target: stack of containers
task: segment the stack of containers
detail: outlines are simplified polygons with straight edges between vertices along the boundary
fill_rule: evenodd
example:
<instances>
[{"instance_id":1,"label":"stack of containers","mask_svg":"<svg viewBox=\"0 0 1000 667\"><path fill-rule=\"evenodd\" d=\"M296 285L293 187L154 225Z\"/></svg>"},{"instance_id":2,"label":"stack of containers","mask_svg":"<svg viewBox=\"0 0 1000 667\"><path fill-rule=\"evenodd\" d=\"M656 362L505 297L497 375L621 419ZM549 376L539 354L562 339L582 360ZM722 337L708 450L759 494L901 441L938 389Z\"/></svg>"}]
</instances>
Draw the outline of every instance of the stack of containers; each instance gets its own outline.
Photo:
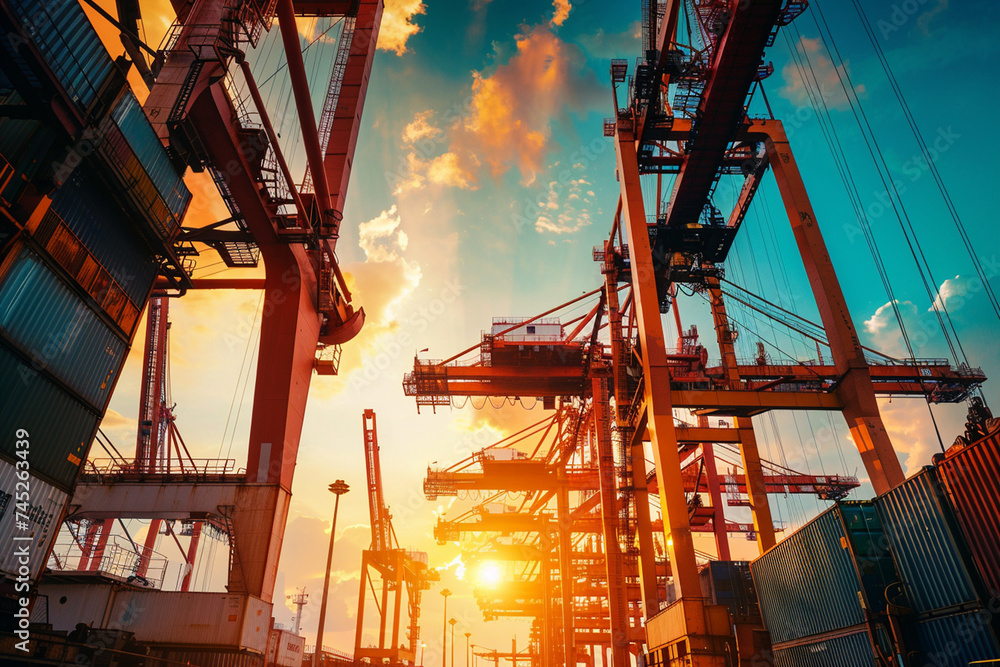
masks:
<instances>
[{"instance_id":1,"label":"stack of containers","mask_svg":"<svg viewBox=\"0 0 1000 667\"><path fill-rule=\"evenodd\" d=\"M905 591L905 598L914 614L909 623L910 637L907 653L919 656L920 664L957 665L964 667L971 661L1000 657L1000 650L993 627L995 620L983 604L985 588L969 558L969 552L935 469L927 467L897 487L874 500L884 528L887 542Z\"/></svg>"},{"instance_id":2,"label":"stack of containers","mask_svg":"<svg viewBox=\"0 0 1000 667\"><path fill-rule=\"evenodd\" d=\"M989 600L994 606L994 611L1000 611L995 607L1000 599L1000 432L995 432L983 440L950 453L937 463L937 469L971 553L972 559L986 586Z\"/></svg>"},{"instance_id":3,"label":"stack of containers","mask_svg":"<svg viewBox=\"0 0 1000 667\"><path fill-rule=\"evenodd\" d=\"M30 536L29 579L38 578L89 446L113 390L169 240L175 232L191 197L131 91L121 89L125 82L77 0L12 1L9 7L65 92L91 122L114 129L123 172L117 174L103 153L111 149L110 133L102 134L96 150L69 174L51 161L50 146L72 145L60 124L45 119L5 120L0 124L0 204L16 217L22 214L16 195L36 181L46 193L51 179L60 184L45 215L19 220L32 235L30 244L20 237L3 245L0 263L0 427L0 531L0 610L4 613L20 569L12 536ZM17 475L27 463L30 473L27 511L14 505L26 482ZM21 68L29 87L43 85L19 55L10 66ZM28 515L27 528L18 527L15 508ZM136 192L144 195L147 205L137 206ZM21 98L11 93L5 101L15 105Z\"/></svg>"},{"instance_id":4,"label":"stack of containers","mask_svg":"<svg viewBox=\"0 0 1000 667\"><path fill-rule=\"evenodd\" d=\"M835 505L750 564L764 622L771 635L774 663L778 667L876 667L876 651L889 656L894 650L886 620L887 604L883 592L896 582L896 574L884 545L885 541L875 508L871 502L842 502Z\"/></svg>"}]
</instances>

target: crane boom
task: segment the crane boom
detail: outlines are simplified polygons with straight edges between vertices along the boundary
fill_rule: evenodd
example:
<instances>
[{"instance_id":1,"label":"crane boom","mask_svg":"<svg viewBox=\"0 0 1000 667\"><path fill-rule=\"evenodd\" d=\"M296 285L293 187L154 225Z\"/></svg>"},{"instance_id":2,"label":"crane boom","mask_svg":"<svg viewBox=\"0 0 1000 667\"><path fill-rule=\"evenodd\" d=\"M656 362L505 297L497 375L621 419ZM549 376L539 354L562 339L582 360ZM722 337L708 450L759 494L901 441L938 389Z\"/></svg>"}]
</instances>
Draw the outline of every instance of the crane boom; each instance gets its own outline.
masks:
<instances>
[{"instance_id":1,"label":"crane boom","mask_svg":"<svg viewBox=\"0 0 1000 667\"><path fill-rule=\"evenodd\" d=\"M392 549L392 535L390 515L385 505L383 496L376 422L376 416L374 410L366 409L363 414L363 426L365 449L372 544L371 550L380 552Z\"/></svg>"}]
</instances>

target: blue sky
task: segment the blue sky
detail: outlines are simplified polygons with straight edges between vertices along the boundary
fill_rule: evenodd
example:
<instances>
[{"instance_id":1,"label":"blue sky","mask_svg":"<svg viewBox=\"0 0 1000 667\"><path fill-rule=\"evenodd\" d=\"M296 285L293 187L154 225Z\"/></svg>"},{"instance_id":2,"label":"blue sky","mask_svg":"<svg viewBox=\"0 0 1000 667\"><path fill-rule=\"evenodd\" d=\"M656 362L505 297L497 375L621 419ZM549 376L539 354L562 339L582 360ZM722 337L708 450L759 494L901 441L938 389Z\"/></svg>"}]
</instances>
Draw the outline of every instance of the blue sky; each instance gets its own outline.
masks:
<instances>
[{"instance_id":1,"label":"blue sky","mask_svg":"<svg viewBox=\"0 0 1000 667\"><path fill-rule=\"evenodd\" d=\"M443 358L478 341L493 316L534 314L598 286L601 278L590 251L606 237L617 200L613 145L601 136L601 120L613 114L608 77L609 58L637 56L639 3L571 2L568 16L548 2L399 0L387 2L392 19L374 63L338 253L369 319L360 337L345 347L341 377L315 378L304 430L279 584L289 593L303 585L318 595L331 505L325 486L342 477L356 489L342 501L327 644L350 648L360 552L368 542L360 416L365 407L378 411L387 498L402 542L429 551L432 565L443 565L459 554L456 546L438 547L430 537L437 505L423 500L420 485L427 462L449 463L500 438L507 429L540 418L539 412L453 410L419 417L399 385L416 349L430 348L430 357ZM833 66L843 66L819 38L813 8L780 35L766 56L776 70L764 85L775 114L786 126L857 326L867 344L900 355L899 333L826 141L790 57L792 48L809 57L909 329L925 332L916 356L947 356L948 351L895 216L879 211L881 184ZM1000 152L993 116L998 103L993 68L1000 46L991 33L1000 16L996 3L919 0L903 3L882 0L862 3L901 89L927 142L944 137L936 163L994 286L1000 267L984 159ZM822 1L822 9L933 273L932 295L941 289L970 362L1000 376L995 333L998 325L929 172L915 167L919 150L852 4ZM180 429L197 457L231 453L243 462L253 387L244 391L240 376L252 366L258 297L254 293L192 294L173 306L173 395ZM815 311L776 191L769 179L736 243L728 278L814 320ZM864 473L839 417L793 418L758 419L759 436L768 454L801 469ZM921 400L885 403L885 417L907 469L922 466L938 447ZM511 634L526 637L525 623L479 623L468 583L455 580L453 567L442 578L455 594L449 605L484 645L505 647ZM132 442L139 384L138 341L104 424L122 446ZM731 307L741 327L740 355L751 356L758 331L770 345L804 361L816 352ZM717 356L706 305L697 298L684 298L680 307L686 323L697 323L712 357ZM794 524L817 512L819 502L778 499L779 515ZM964 408L934 408L947 444L960 431ZM440 596L430 592L424 617L430 637L439 634ZM286 119L287 150L299 170L293 119ZM316 597L304 627L311 643L318 606ZM731 184L724 180L717 193L720 205L731 200ZM220 271L205 254L196 276ZM280 75L264 92L279 97ZM986 385L986 397L999 405L997 389ZM758 95L750 112L765 113ZM336 47L333 41L318 45L328 55ZM204 216L222 213L216 201ZM275 100L272 118L286 108Z\"/></svg>"}]
</instances>

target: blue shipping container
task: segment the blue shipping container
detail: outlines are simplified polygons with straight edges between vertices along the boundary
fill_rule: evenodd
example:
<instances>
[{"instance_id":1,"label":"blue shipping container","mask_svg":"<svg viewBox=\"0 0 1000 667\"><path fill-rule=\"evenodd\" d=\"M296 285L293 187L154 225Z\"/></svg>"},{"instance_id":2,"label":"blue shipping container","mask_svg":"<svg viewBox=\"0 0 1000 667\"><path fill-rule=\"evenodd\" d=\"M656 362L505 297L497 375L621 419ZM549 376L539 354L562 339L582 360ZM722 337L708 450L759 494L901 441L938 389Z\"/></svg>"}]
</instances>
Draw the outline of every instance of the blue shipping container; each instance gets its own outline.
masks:
<instances>
[{"instance_id":1,"label":"blue shipping container","mask_svg":"<svg viewBox=\"0 0 1000 667\"><path fill-rule=\"evenodd\" d=\"M98 414L73 398L31 367L28 363L0 343L0 433L13 434L18 428L29 431L31 472L64 491L70 490L98 424ZM0 439L0 450L9 461L16 461L15 438L11 435Z\"/></svg>"},{"instance_id":2,"label":"blue shipping container","mask_svg":"<svg viewBox=\"0 0 1000 667\"><path fill-rule=\"evenodd\" d=\"M191 196L179 173L170 161L160 140L156 134L138 101L130 91L126 91L122 96L112 111L112 117L133 150L171 212L177 217L184 211Z\"/></svg>"},{"instance_id":3,"label":"blue shipping container","mask_svg":"<svg viewBox=\"0 0 1000 667\"><path fill-rule=\"evenodd\" d=\"M157 258L103 183L90 169L78 168L62 187L53 194L51 210L58 215L118 283L135 304L140 305L144 303L158 271Z\"/></svg>"},{"instance_id":4,"label":"blue shipping container","mask_svg":"<svg viewBox=\"0 0 1000 667\"><path fill-rule=\"evenodd\" d=\"M984 609L976 611L944 616L923 621L916 625L916 633L923 659L919 664L927 664L936 667L966 667L971 661L986 660L1000 658L1000 647L991 627L991 613Z\"/></svg>"},{"instance_id":5,"label":"blue shipping container","mask_svg":"<svg viewBox=\"0 0 1000 667\"><path fill-rule=\"evenodd\" d=\"M850 634L774 650L773 657L775 667L877 667L867 632L862 630Z\"/></svg>"},{"instance_id":6,"label":"blue shipping container","mask_svg":"<svg viewBox=\"0 0 1000 667\"><path fill-rule=\"evenodd\" d=\"M916 612L922 613L975 601L979 599L972 569L967 565L966 558L968 551L933 467L926 467L919 473L875 500L895 564L905 588L909 604Z\"/></svg>"},{"instance_id":7,"label":"blue shipping container","mask_svg":"<svg viewBox=\"0 0 1000 667\"><path fill-rule=\"evenodd\" d=\"M87 400L97 412L102 412L126 355L128 345L117 335L30 250L24 250L0 281L0 332L30 354L36 366L47 370L65 382Z\"/></svg>"},{"instance_id":8,"label":"blue shipping container","mask_svg":"<svg viewBox=\"0 0 1000 667\"><path fill-rule=\"evenodd\" d=\"M859 597L860 586L850 552L843 544L847 538L839 506L834 506L752 562L751 567L762 616L774 644L860 625L866 621Z\"/></svg>"},{"instance_id":9,"label":"blue shipping container","mask_svg":"<svg viewBox=\"0 0 1000 667\"><path fill-rule=\"evenodd\" d=\"M48 0L44 2L24 0L13 0L10 4L20 19L28 36L33 40L53 72L69 95L87 109L113 69L112 60L77 0Z\"/></svg>"}]
</instances>

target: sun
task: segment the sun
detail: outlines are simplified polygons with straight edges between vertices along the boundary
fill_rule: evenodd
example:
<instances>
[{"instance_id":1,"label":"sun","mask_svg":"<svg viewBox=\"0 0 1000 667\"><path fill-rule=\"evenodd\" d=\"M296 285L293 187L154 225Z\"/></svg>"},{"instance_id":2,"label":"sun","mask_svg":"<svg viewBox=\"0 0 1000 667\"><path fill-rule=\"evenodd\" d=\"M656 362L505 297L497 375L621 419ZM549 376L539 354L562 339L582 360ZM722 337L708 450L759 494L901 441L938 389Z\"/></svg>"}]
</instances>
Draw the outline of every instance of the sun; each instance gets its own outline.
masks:
<instances>
[{"instance_id":1,"label":"sun","mask_svg":"<svg viewBox=\"0 0 1000 667\"><path fill-rule=\"evenodd\" d=\"M495 587L502 581L502 572L500 567L496 563L488 562L480 566L477 574L478 582L483 586L491 588Z\"/></svg>"}]
</instances>

